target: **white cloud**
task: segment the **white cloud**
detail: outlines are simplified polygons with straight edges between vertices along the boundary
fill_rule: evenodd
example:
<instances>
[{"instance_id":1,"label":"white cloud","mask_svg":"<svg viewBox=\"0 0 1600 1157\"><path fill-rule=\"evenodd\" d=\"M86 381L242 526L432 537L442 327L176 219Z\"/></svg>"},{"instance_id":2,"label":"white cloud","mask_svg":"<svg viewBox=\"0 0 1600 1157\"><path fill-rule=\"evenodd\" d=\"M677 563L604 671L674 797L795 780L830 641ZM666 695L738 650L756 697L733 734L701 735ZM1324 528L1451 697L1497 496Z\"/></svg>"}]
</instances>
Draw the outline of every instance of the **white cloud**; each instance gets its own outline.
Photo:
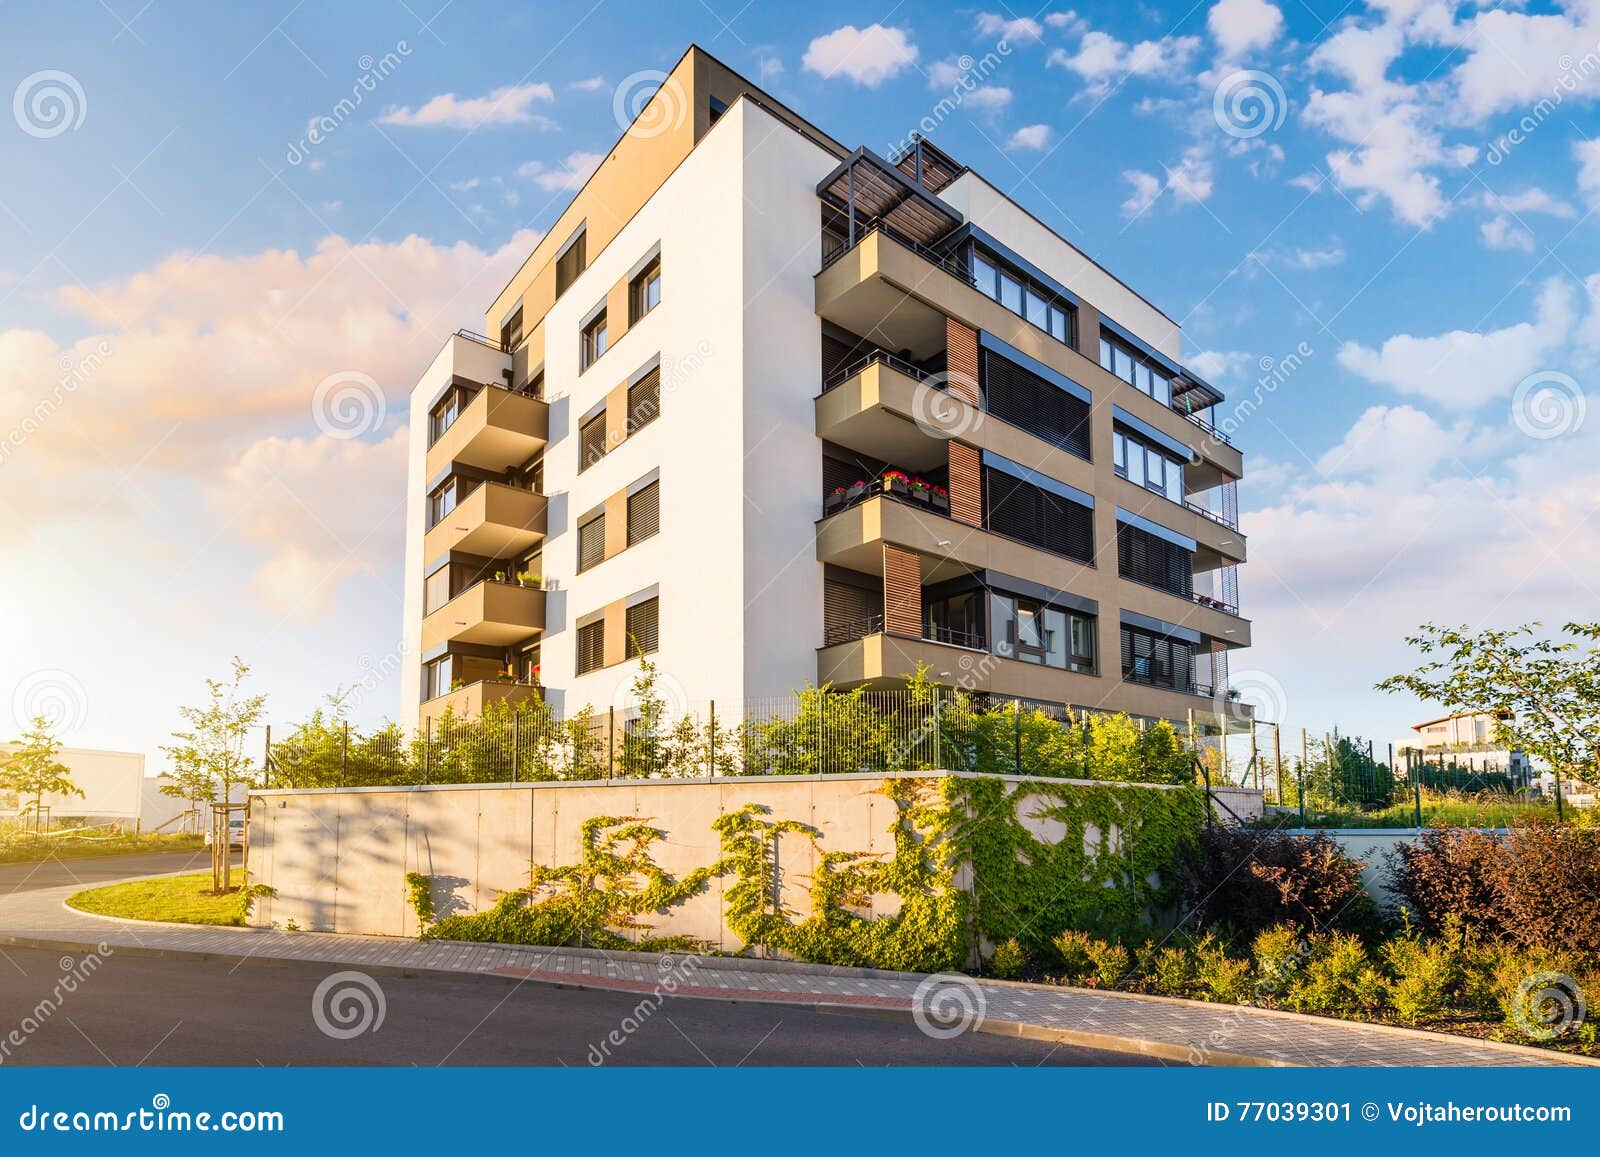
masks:
<instances>
[{"instance_id":1,"label":"white cloud","mask_svg":"<svg viewBox=\"0 0 1600 1157\"><path fill-rule=\"evenodd\" d=\"M603 75L596 75L570 83L568 87L575 91L590 92L604 91L608 86L608 82Z\"/></svg>"},{"instance_id":2,"label":"white cloud","mask_svg":"<svg viewBox=\"0 0 1600 1157\"><path fill-rule=\"evenodd\" d=\"M1583 59L1593 53L1600 40L1600 6L1586 1L1564 5L1565 13L1531 14L1494 9L1476 15L1463 39L1468 51L1465 59L1452 73L1453 102L1457 116L1469 123L1476 123L1498 112L1521 111L1544 100L1584 102L1600 97L1600 70L1581 68Z\"/></svg>"},{"instance_id":3,"label":"white cloud","mask_svg":"<svg viewBox=\"0 0 1600 1157\"><path fill-rule=\"evenodd\" d=\"M1511 218L1505 215L1498 215L1480 222L1480 233L1486 246L1492 250L1531 252L1535 249L1535 240L1533 234L1525 228L1514 223Z\"/></svg>"},{"instance_id":4,"label":"white cloud","mask_svg":"<svg viewBox=\"0 0 1600 1157\"><path fill-rule=\"evenodd\" d=\"M803 68L827 78L843 76L864 87L873 88L898 75L915 62L919 53L904 30L874 23L863 30L847 25L811 41L803 58Z\"/></svg>"},{"instance_id":5,"label":"white cloud","mask_svg":"<svg viewBox=\"0 0 1600 1157\"><path fill-rule=\"evenodd\" d=\"M1577 217L1577 210L1570 204L1537 187L1530 187L1522 191L1504 194L1487 192L1472 202L1491 211L1518 214L1535 213L1566 219Z\"/></svg>"},{"instance_id":6,"label":"white cloud","mask_svg":"<svg viewBox=\"0 0 1600 1157\"><path fill-rule=\"evenodd\" d=\"M991 12L981 12L976 19L975 26L978 36L997 38L1009 42L1037 41L1043 37L1043 28L1039 21L1030 17L1008 18Z\"/></svg>"},{"instance_id":7,"label":"white cloud","mask_svg":"<svg viewBox=\"0 0 1600 1157\"><path fill-rule=\"evenodd\" d=\"M1600 138L1575 142L1573 146L1573 154L1579 165L1577 180L1578 188L1586 203L1591 209L1600 211Z\"/></svg>"},{"instance_id":8,"label":"white cloud","mask_svg":"<svg viewBox=\"0 0 1600 1157\"><path fill-rule=\"evenodd\" d=\"M1075 54L1059 48L1050 53L1046 63L1074 72L1082 78L1089 93L1096 96L1103 95L1128 77L1176 79L1182 76L1200 47L1200 39L1192 36L1172 37L1142 41L1131 46L1109 34L1096 30L1083 35Z\"/></svg>"},{"instance_id":9,"label":"white cloud","mask_svg":"<svg viewBox=\"0 0 1600 1157\"><path fill-rule=\"evenodd\" d=\"M1070 10L1063 12L1048 13L1044 18L1044 23L1053 29L1071 34L1082 31L1087 27L1087 22L1074 11Z\"/></svg>"},{"instance_id":10,"label":"white cloud","mask_svg":"<svg viewBox=\"0 0 1600 1157\"><path fill-rule=\"evenodd\" d=\"M1393 482L1413 482L1432 475L1437 465L1442 462L1473 457L1482 444L1472 438L1470 423L1464 421L1451 428L1442 427L1428 414L1407 404L1392 407L1379 405L1365 410L1339 443L1317 459L1316 469L1325 476L1369 475Z\"/></svg>"},{"instance_id":11,"label":"white cloud","mask_svg":"<svg viewBox=\"0 0 1600 1157\"><path fill-rule=\"evenodd\" d=\"M962 105L982 111L997 111L1008 106L1013 98L1012 89L1002 86L982 86L968 93L962 99Z\"/></svg>"},{"instance_id":12,"label":"white cloud","mask_svg":"<svg viewBox=\"0 0 1600 1157\"><path fill-rule=\"evenodd\" d=\"M1353 341L1344 343L1337 352L1340 364L1370 381L1456 409L1472 409L1494 398L1509 398L1517 383L1543 365L1546 358L1566 341L1577 319L1576 295L1569 283L1553 278L1542 286L1533 320L1490 331L1452 331L1428 338L1402 334L1388 338L1378 350Z\"/></svg>"},{"instance_id":13,"label":"white cloud","mask_svg":"<svg viewBox=\"0 0 1600 1157\"><path fill-rule=\"evenodd\" d=\"M533 180L543 188L553 191L580 189L605 158L601 153L574 152L566 158L561 168L552 170L545 167L541 162L533 161L525 163L518 168L518 175Z\"/></svg>"},{"instance_id":14,"label":"white cloud","mask_svg":"<svg viewBox=\"0 0 1600 1157\"><path fill-rule=\"evenodd\" d=\"M1226 59L1233 59L1270 46L1282 33L1284 22L1281 10L1265 0L1220 0L1207 15L1207 27Z\"/></svg>"},{"instance_id":15,"label":"white cloud","mask_svg":"<svg viewBox=\"0 0 1600 1157\"><path fill-rule=\"evenodd\" d=\"M534 124L548 129L555 126L548 118L533 112L531 107L537 102L551 102L555 97L548 83L528 83L495 89L484 97L462 98L453 93L446 93L432 98L418 108L393 106L378 117L379 123L409 127L429 127L444 126L470 130L493 125Z\"/></svg>"},{"instance_id":16,"label":"white cloud","mask_svg":"<svg viewBox=\"0 0 1600 1157\"><path fill-rule=\"evenodd\" d=\"M1203 146L1191 146L1172 166L1164 166L1164 180L1142 170L1125 170L1122 175L1132 185L1132 191L1121 207L1124 216L1131 219L1140 216L1152 206L1164 192L1170 192L1178 203L1199 203L1209 198L1214 190L1213 163Z\"/></svg>"},{"instance_id":17,"label":"white cloud","mask_svg":"<svg viewBox=\"0 0 1600 1157\"><path fill-rule=\"evenodd\" d=\"M1034 124L1018 128L1007 141L1007 148L1015 150L1041 150L1047 147L1052 135L1051 126L1044 124Z\"/></svg>"},{"instance_id":18,"label":"white cloud","mask_svg":"<svg viewBox=\"0 0 1600 1157\"><path fill-rule=\"evenodd\" d=\"M1262 265L1275 265L1285 268L1307 271L1314 271L1339 265L1346 259L1344 248L1334 245L1326 248L1310 248L1300 247L1259 250L1252 252L1251 257Z\"/></svg>"},{"instance_id":19,"label":"white cloud","mask_svg":"<svg viewBox=\"0 0 1600 1157\"><path fill-rule=\"evenodd\" d=\"M1121 206L1122 215L1130 219L1140 216L1150 208L1160 196L1163 186L1161 180L1147 172L1139 170L1125 170L1122 175L1132 187L1130 194Z\"/></svg>"},{"instance_id":20,"label":"white cloud","mask_svg":"<svg viewBox=\"0 0 1600 1157\"><path fill-rule=\"evenodd\" d=\"M1255 358L1247 352L1238 351L1206 350L1185 356L1185 364L1202 377L1215 383L1228 379L1255 365ZM1252 466L1251 477L1256 475Z\"/></svg>"}]
</instances>

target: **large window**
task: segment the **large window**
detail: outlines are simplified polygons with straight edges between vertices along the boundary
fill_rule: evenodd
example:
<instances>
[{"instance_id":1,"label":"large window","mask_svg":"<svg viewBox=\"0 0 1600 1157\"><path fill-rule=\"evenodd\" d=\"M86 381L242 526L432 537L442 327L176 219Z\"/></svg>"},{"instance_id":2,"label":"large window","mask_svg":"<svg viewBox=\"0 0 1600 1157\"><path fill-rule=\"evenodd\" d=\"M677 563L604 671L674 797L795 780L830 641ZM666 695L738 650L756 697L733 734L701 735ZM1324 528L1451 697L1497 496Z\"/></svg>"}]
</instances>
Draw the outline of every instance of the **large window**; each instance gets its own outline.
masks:
<instances>
[{"instance_id":1,"label":"large window","mask_svg":"<svg viewBox=\"0 0 1600 1157\"><path fill-rule=\"evenodd\" d=\"M580 427L580 472L587 469L607 453L607 415L603 409Z\"/></svg>"},{"instance_id":2,"label":"large window","mask_svg":"<svg viewBox=\"0 0 1600 1157\"><path fill-rule=\"evenodd\" d=\"M994 591L990 595L990 626L993 633L993 649L996 654L1022 661L1092 674L1095 667L1095 619L1090 616L1052 606L1036 600Z\"/></svg>"},{"instance_id":3,"label":"large window","mask_svg":"<svg viewBox=\"0 0 1600 1157\"><path fill-rule=\"evenodd\" d=\"M1090 404L994 351L985 349L983 357L983 387L987 412L1079 457L1090 458Z\"/></svg>"},{"instance_id":4,"label":"large window","mask_svg":"<svg viewBox=\"0 0 1600 1157\"><path fill-rule=\"evenodd\" d=\"M435 404L429 415L429 427L430 445L443 435L453 424L475 395L476 390L455 385Z\"/></svg>"},{"instance_id":5,"label":"large window","mask_svg":"<svg viewBox=\"0 0 1600 1157\"><path fill-rule=\"evenodd\" d=\"M444 565L424 579L424 614L430 614L444 605L453 597L452 584L452 566Z\"/></svg>"},{"instance_id":6,"label":"large window","mask_svg":"<svg viewBox=\"0 0 1600 1157\"><path fill-rule=\"evenodd\" d=\"M1121 629L1121 658L1124 680L1187 692L1194 691L1194 643L1124 625Z\"/></svg>"},{"instance_id":7,"label":"large window","mask_svg":"<svg viewBox=\"0 0 1600 1157\"><path fill-rule=\"evenodd\" d=\"M576 674L582 675L598 669L604 665L604 619L602 618L591 623L578 627L576 633Z\"/></svg>"},{"instance_id":8,"label":"large window","mask_svg":"<svg viewBox=\"0 0 1600 1157\"><path fill-rule=\"evenodd\" d=\"M1053 292L974 245L971 260L971 273L979 290L1064 344L1075 345L1075 311L1071 305L1057 297Z\"/></svg>"},{"instance_id":9,"label":"large window","mask_svg":"<svg viewBox=\"0 0 1600 1157\"><path fill-rule=\"evenodd\" d=\"M1093 510L1043 487L1019 479L1007 472L986 465L984 469L983 493L986 529L1085 563L1094 561Z\"/></svg>"},{"instance_id":10,"label":"large window","mask_svg":"<svg viewBox=\"0 0 1600 1157\"><path fill-rule=\"evenodd\" d=\"M431 529L455 509L458 503L472 493L480 483L474 480L464 479L451 476L430 494L428 499L427 528Z\"/></svg>"},{"instance_id":11,"label":"large window","mask_svg":"<svg viewBox=\"0 0 1600 1157\"><path fill-rule=\"evenodd\" d=\"M1184 547L1134 526L1119 522L1117 529L1119 574L1123 577L1156 587L1187 599L1193 594L1193 554Z\"/></svg>"},{"instance_id":12,"label":"large window","mask_svg":"<svg viewBox=\"0 0 1600 1157\"><path fill-rule=\"evenodd\" d=\"M659 648L659 598L650 598L627 608L625 616L627 636L627 656L633 658L655 653Z\"/></svg>"},{"instance_id":13,"label":"large window","mask_svg":"<svg viewBox=\"0 0 1600 1157\"><path fill-rule=\"evenodd\" d=\"M630 283L630 325L636 323L659 304L661 299L661 262L658 256L639 274Z\"/></svg>"},{"instance_id":14,"label":"large window","mask_svg":"<svg viewBox=\"0 0 1600 1157\"><path fill-rule=\"evenodd\" d=\"M560 298L586 267L586 233L581 229L557 258L556 279L556 297Z\"/></svg>"},{"instance_id":15,"label":"large window","mask_svg":"<svg viewBox=\"0 0 1600 1157\"><path fill-rule=\"evenodd\" d=\"M581 336L580 372L590 367L597 359L603 355L608 347L608 336L606 310L602 309L583 329Z\"/></svg>"},{"instance_id":16,"label":"large window","mask_svg":"<svg viewBox=\"0 0 1600 1157\"><path fill-rule=\"evenodd\" d=\"M1115 473L1180 505L1184 503L1184 465L1177 460L1119 431L1113 431L1113 461Z\"/></svg>"},{"instance_id":17,"label":"large window","mask_svg":"<svg viewBox=\"0 0 1600 1157\"><path fill-rule=\"evenodd\" d=\"M632 546L657 534L659 530L659 482L652 482L627 497L627 545Z\"/></svg>"},{"instance_id":18,"label":"large window","mask_svg":"<svg viewBox=\"0 0 1600 1157\"><path fill-rule=\"evenodd\" d=\"M925 600L924 611L925 618L924 633L926 638L942 643L972 648L982 648L984 644L983 598L981 590L972 590Z\"/></svg>"},{"instance_id":19,"label":"large window","mask_svg":"<svg viewBox=\"0 0 1600 1157\"><path fill-rule=\"evenodd\" d=\"M1158 362L1137 351L1130 345L1118 339L1102 335L1100 341L1100 364L1105 369L1165 406L1171 406L1171 381L1169 373Z\"/></svg>"},{"instance_id":20,"label":"large window","mask_svg":"<svg viewBox=\"0 0 1600 1157\"><path fill-rule=\"evenodd\" d=\"M515 350L521 343L523 335L523 310L520 303L510 316L502 323L500 337L502 351L509 352Z\"/></svg>"},{"instance_id":21,"label":"large window","mask_svg":"<svg viewBox=\"0 0 1600 1157\"><path fill-rule=\"evenodd\" d=\"M654 420L660 414L660 367L653 369L629 388L627 429L630 436Z\"/></svg>"},{"instance_id":22,"label":"large window","mask_svg":"<svg viewBox=\"0 0 1600 1157\"><path fill-rule=\"evenodd\" d=\"M583 572L597 565L605 559L605 517L603 513L578 526L578 572Z\"/></svg>"},{"instance_id":23,"label":"large window","mask_svg":"<svg viewBox=\"0 0 1600 1157\"><path fill-rule=\"evenodd\" d=\"M422 665L422 685L421 696L424 701L439 697L450 690L452 663L451 657L447 655Z\"/></svg>"}]
</instances>

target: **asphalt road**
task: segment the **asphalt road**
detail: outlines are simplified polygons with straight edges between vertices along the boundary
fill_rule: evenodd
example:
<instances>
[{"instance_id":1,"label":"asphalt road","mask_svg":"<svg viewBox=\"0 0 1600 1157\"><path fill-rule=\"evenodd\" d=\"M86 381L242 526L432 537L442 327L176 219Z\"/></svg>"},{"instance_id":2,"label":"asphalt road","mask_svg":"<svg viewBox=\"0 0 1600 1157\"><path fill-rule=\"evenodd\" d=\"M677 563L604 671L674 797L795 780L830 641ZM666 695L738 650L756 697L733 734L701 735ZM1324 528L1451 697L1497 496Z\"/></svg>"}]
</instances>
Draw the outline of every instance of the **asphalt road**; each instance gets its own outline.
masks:
<instances>
[{"instance_id":1,"label":"asphalt road","mask_svg":"<svg viewBox=\"0 0 1600 1157\"><path fill-rule=\"evenodd\" d=\"M34 863L0 865L0 895L81 883L87 884L142 875L153 875L186 870L209 871L210 853L207 848L191 852L142 854L82 859L52 860Z\"/></svg>"},{"instance_id":2,"label":"asphalt road","mask_svg":"<svg viewBox=\"0 0 1600 1157\"><path fill-rule=\"evenodd\" d=\"M320 1031L312 1014L316 987L335 969L325 966L215 962L122 955L109 957L43 1018L39 1001L52 996L66 963L58 952L0 948L0 1065L589 1065L596 1059L615 1065L737 1066L742 1065L1117 1065L1157 1063L1134 1056L975 1033L948 1040L930 1039L907 1020L821 1013L796 1007L670 998L641 1012L641 995L473 979L377 977L385 1013L377 1029L341 1041ZM5 1041L7 1030L38 1023L19 1047ZM615 1029L622 1040L597 1051Z\"/></svg>"}]
</instances>

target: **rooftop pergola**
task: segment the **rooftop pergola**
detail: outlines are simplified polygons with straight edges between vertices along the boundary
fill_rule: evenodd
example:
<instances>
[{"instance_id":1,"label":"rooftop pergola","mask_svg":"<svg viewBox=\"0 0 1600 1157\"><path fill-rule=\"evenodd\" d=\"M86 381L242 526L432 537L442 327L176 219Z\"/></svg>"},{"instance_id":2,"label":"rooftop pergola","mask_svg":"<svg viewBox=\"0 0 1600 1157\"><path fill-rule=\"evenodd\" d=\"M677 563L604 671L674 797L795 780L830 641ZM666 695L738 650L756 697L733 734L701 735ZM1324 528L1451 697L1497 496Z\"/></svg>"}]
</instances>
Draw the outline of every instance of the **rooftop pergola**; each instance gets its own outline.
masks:
<instances>
[{"instance_id":1,"label":"rooftop pergola","mask_svg":"<svg viewBox=\"0 0 1600 1157\"><path fill-rule=\"evenodd\" d=\"M1192 414L1224 401L1224 395L1211 385L1185 372L1182 376L1176 377L1171 381L1172 405L1181 412Z\"/></svg>"},{"instance_id":2,"label":"rooftop pergola","mask_svg":"<svg viewBox=\"0 0 1600 1157\"><path fill-rule=\"evenodd\" d=\"M902 239L929 248L963 223L962 216L892 164L865 147L859 149L818 184L817 195L846 219L847 244L853 246L863 232L879 225Z\"/></svg>"},{"instance_id":3,"label":"rooftop pergola","mask_svg":"<svg viewBox=\"0 0 1600 1157\"><path fill-rule=\"evenodd\" d=\"M901 172L931 193L937 194L965 171L965 167L919 134L914 134L910 145L896 153L891 159Z\"/></svg>"}]
</instances>

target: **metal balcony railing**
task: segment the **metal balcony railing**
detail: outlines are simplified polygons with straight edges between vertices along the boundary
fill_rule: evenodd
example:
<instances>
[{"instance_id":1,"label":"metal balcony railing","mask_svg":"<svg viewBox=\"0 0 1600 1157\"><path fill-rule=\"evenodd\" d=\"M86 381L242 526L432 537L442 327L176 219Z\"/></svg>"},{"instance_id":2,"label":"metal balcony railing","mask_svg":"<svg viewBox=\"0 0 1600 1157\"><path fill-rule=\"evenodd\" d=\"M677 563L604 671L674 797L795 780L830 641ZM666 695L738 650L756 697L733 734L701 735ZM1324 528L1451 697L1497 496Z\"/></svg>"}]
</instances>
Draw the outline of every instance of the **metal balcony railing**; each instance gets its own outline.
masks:
<instances>
[{"instance_id":1,"label":"metal balcony railing","mask_svg":"<svg viewBox=\"0 0 1600 1157\"><path fill-rule=\"evenodd\" d=\"M833 388L862 372L873 363L881 364L920 382L933 376L930 372L903 358L885 351L872 351L872 352L846 365L823 380L823 392Z\"/></svg>"},{"instance_id":2,"label":"metal balcony railing","mask_svg":"<svg viewBox=\"0 0 1600 1157\"><path fill-rule=\"evenodd\" d=\"M948 494L939 494L931 490L918 490L900 482L879 478L846 488L840 488L824 498L823 517L828 517L875 497L880 496L932 511L943 516L949 516L950 511Z\"/></svg>"},{"instance_id":3,"label":"metal balcony railing","mask_svg":"<svg viewBox=\"0 0 1600 1157\"><path fill-rule=\"evenodd\" d=\"M874 224L858 233L855 244L842 243L825 255L820 267L824 270L873 234L880 233L893 242L909 250L970 286L975 286L975 281L965 260L958 254L941 253L909 239L881 224Z\"/></svg>"}]
</instances>

